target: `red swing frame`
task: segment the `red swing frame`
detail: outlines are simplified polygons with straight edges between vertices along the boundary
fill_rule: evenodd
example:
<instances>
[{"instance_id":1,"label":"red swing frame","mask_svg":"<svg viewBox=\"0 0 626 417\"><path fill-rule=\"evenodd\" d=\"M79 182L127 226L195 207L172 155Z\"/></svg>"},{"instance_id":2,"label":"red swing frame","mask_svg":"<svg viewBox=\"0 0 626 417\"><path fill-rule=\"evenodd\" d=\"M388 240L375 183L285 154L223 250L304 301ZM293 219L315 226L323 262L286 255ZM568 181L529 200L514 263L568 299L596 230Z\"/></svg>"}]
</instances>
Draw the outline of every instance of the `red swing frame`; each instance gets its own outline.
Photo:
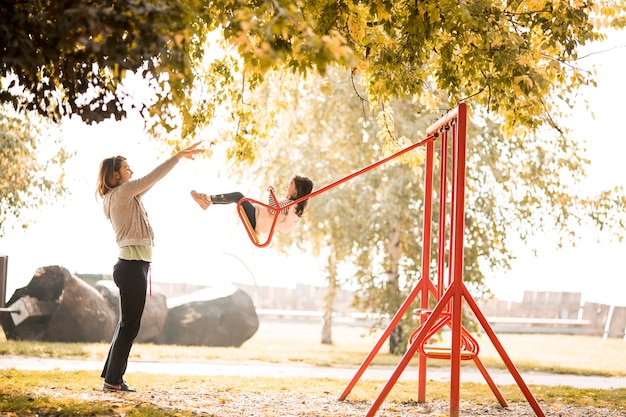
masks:
<instances>
[{"instance_id":1,"label":"red swing frame","mask_svg":"<svg viewBox=\"0 0 626 417\"><path fill-rule=\"evenodd\" d=\"M411 336L407 351L367 413L367 417L373 417L415 354L419 351L418 366L418 402L425 402L427 359L436 357L450 360L450 417L458 417L460 402L460 365L462 360L473 360L501 405L507 407L507 403L478 357L479 347L476 341L462 325L462 314L463 300L467 303L481 326L492 342L518 386L538 417L546 417L541 408L503 347L463 281L463 267L465 200L467 106L463 103L426 129L427 139L418 143L426 146L422 250L421 269L421 278L402 304L381 336L339 398L344 401L384 343L418 296L420 297L420 312L421 323ZM430 277L432 272L431 251L433 215L433 203L437 197L439 204L438 232L436 254L436 280ZM427 346L428 340L446 325L451 328L451 347L440 349L433 349ZM439 189L436 194L433 189L435 166L434 160L435 150L434 140L440 136L441 142L439 168ZM433 309L428 308L431 295L436 303ZM449 156L448 151L449 145L452 150ZM448 216L447 207L451 209Z\"/></svg>"},{"instance_id":2,"label":"red swing frame","mask_svg":"<svg viewBox=\"0 0 626 417\"><path fill-rule=\"evenodd\" d=\"M525 397L538 417L546 416L498 339L491 326L463 282L463 265L465 200L467 107L464 102L426 129L426 138L405 148L398 152L351 174L287 205L283 209L320 194L420 146L426 146L422 251L421 278L396 313L378 341L367 356L338 400L343 400L347 397L393 330L418 296L420 297L420 309L421 324L411 335L409 347L368 412L366 417L373 417L415 354L419 351L418 376L418 402L425 402L427 359L435 357L450 360L450 417L459 417L460 366L461 360L473 360L501 405L507 407L507 403L478 357L479 347L476 341L462 325L462 309L464 300L488 336ZM259 247L265 247L270 243L280 210L267 204L244 197L238 204L238 212L252 242ZM241 207L242 201L250 201L276 211L268 239L260 243ZM436 251L437 255L436 287L431 279L431 255L433 202L437 194L439 199L439 232ZM427 345L430 338L446 325L451 329L451 347L442 349L433 349ZM439 171L439 191L435 194L433 188L435 170L434 155L434 141L440 137L441 141ZM431 295L437 303L433 309L428 308ZM271 188L270 195L277 201L275 194ZM451 210L448 217L447 208L449 203ZM449 145L452 150L448 155Z\"/></svg>"}]
</instances>

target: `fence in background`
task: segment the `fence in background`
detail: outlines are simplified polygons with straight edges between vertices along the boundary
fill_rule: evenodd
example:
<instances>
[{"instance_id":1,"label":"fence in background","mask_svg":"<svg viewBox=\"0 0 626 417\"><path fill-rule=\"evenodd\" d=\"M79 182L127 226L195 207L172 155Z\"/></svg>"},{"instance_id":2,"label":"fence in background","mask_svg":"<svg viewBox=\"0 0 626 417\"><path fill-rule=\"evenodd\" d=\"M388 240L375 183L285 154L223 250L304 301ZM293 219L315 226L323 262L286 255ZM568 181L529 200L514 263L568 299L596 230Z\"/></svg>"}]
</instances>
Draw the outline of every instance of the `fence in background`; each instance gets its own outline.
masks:
<instances>
[{"instance_id":1,"label":"fence in background","mask_svg":"<svg viewBox=\"0 0 626 417\"><path fill-rule=\"evenodd\" d=\"M626 306L613 306L599 303L583 301L581 293L567 292L554 292L526 291L521 302L504 301L496 299L477 301L481 309L497 333L536 333L573 334L620 338L626 337ZM236 284L240 288L246 292L257 301L257 310L260 316L296 320L320 320L324 309L324 298L326 294L326 288L299 284L292 288L285 288ZM354 309L352 305L354 293L342 289L337 295L334 305L334 316L337 322L363 324L371 323L372 316Z\"/></svg>"}]
</instances>

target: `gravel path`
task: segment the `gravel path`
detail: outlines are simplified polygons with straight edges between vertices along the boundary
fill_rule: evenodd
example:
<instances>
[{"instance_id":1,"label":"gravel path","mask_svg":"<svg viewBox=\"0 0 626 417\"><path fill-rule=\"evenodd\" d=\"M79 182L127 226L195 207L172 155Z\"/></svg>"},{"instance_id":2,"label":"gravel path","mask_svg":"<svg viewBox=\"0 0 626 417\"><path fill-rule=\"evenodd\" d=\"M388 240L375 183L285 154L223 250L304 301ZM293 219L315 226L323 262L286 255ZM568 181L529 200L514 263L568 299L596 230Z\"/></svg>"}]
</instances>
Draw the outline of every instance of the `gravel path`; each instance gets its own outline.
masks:
<instances>
[{"instance_id":1,"label":"gravel path","mask_svg":"<svg viewBox=\"0 0 626 417\"><path fill-rule=\"evenodd\" d=\"M206 376L221 375L227 376L231 375L287 377L292 376L318 378L352 379L358 368L334 367L320 367L290 364L248 363L227 363L219 361L197 362L163 362L129 361L128 372L140 372L179 375L202 375ZM611 389L626 388L626 377L609 377L554 374L538 372L520 372L527 385L565 386L577 388ZM101 370L102 361L54 359L5 355L0 357L0 369L39 370ZM378 367L370 366L363 375L363 379L388 380L393 372L393 367ZM497 385L510 385L516 383L507 369L493 369L488 371ZM438 368L430 367L428 371L428 380L445 382L449 381L450 371L448 367ZM461 382L485 382L482 376L475 367L462 367ZM417 380L417 373L414 369L406 369L399 380Z\"/></svg>"},{"instance_id":2,"label":"gravel path","mask_svg":"<svg viewBox=\"0 0 626 417\"><path fill-rule=\"evenodd\" d=\"M207 386L206 391L177 389L165 391L151 390L144 391L140 394L112 394L94 390L80 395L78 399L85 401L104 401L121 406L151 405L173 413L192 410L198 416L243 417L365 417L370 410L371 402L355 401L338 401L335 392L324 395L296 394L285 391L277 395L273 393L233 393L226 390L216 391ZM383 404L375 413L375 417L445 417L449 415L449 403L442 401L434 401L425 403ZM478 404L462 401L459 409L461 417L533 417L538 416L529 405L519 404L504 408L493 401L486 404ZM555 404L541 406L546 417L626 417L626 411L622 412L598 407L565 405L555 402ZM42 390L39 394L54 397L69 397L76 398L76 393L59 391Z\"/></svg>"},{"instance_id":3,"label":"gravel path","mask_svg":"<svg viewBox=\"0 0 626 417\"><path fill-rule=\"evenodd\" d=\"M358 417L366 416L373 402L353 401L338 401L336 392L304 394L287 390L279 394L259 392L233 392L208 386L201 390L175 387L169 390L148 389L136 394L105 393L96 388L78 392L57 387L39 388L37 394L57 398L66 397L86 401L107 401L120 407L149 405L172 412L193 410L198 416L241 417ZM196 363L131 362L127 372L147 372L178 375L198 375L293 376L308 376L312 378L336 378L350 380L358 369L258 363L225 363L216 361ZM522 376L527 385L566 385L583 388L598 388L603 389L626 388L626 378L606 378L524 372ZM0 356L0 369L41 370L99 370L103 364L98 361L44 359L15 356ZM444 417L449 415L449 404L443 400L423 403L412 402L400 404L385 403L375 412L375 417ZM537 415L527 403L513 404L504 409L495 400L485 404L461 401L460 417L532 417ZM546 417L626 417L626 412L590 406L573 406L564 404L557 399L549 404L540 404ZM361 378L387 380L394 369L387 367L369 367ZM497 384L515 384L507 370L489 370ZM462 382L485 382L474 368L463 368L461 374ZM428 379L446 381L449 377L449 368L429 368ZM417 378L416 371L406 370L400 379L409 380Z\"/></svg>"}]
</instances>

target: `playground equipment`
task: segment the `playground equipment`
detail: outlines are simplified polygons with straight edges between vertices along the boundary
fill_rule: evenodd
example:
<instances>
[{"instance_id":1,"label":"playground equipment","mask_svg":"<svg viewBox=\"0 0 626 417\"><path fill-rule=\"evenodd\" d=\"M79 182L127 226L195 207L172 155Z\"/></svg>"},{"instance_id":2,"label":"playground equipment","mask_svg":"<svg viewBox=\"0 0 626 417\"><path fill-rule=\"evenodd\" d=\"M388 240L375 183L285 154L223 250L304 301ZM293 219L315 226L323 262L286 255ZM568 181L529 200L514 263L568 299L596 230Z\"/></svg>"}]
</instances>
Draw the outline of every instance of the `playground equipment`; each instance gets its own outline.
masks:
<instances>
[{"instance_id":1,"label":"playground equipment","mask_svg":"<svg viewBox=\"0 0 626 417\"><path fill-rule=\"evenodd\" d=\"M259 247L264 247L269 245L273 236L276 223L280 210L277 208L265 203L246 197L240 200L237 205L237 211L240 218L252 243ZM274 211L274 217L270 232L265 241L262 242L253 227L242 205L242 203L246 201L250 201L254 204L260 205L267 209ZM269 186L268 191L270 194L270 201L279 201L275 193L274 187ZM304 200L310 198L310 195L289 203L280 209L283 210Z\"/></svg>"},{"instance_id":2,"label":"playground equipment","mask_svg":"<svg viewBox=\"0 0 626 417\"><path fill-rule=\"evenodd\" d=\"M538 417L546 417L541 408L503 347L463 281L463 264L465 205L466 138L467 110L466 105L462 103L428 128L426 132L427 138L416 145L426 146L425 170L421 278L400 307L381 336L339 398L344 401L384 343L418 297L421 305L416 311L420 314L420 326L412 333L407 350L369 410L366 416L373 417L415 354L419 352L418 363L418 402L425 402L427 365L427 358L446 359L450 361L450 417L459 417L461 360L472 360L483 376L502 407L509 406L479 358L479 344L462 325L462 310L464 300L496 349L518 386ZM431 347L428 341L444 327L452 329L450 347ZM435 163L435 141L439 141L438 164ZM431 258L431 245L433 241L437 242L434 259ZM433 207L438 202L438 218L433 220ZM438 179L438 191L434 190L434 179ZM434 309L429 307L431 296L435 303ZM432 231L436 226L437 237ZM414 149L414 144L406 149Z\"/></svg>"},{"instance_id":3,"label":"playground equipment","mask_svg":"<svg viewBox=\"0 0 626 417\"><path fill-rule=\"evenodd\" d=\"M351 174L283 207L285 209L303 200L312 198L343 183L421 146L426 147L421 272L421 278L395 314L385 330L339 398L344 401L384 343L419 296L420 307L415 311L420 314L420 326L411 335L407 351L369 410L367 417L373 417L390 391L415 354L419 352L418 361L418 402L425 402L427 365L427 358L446 359L450 361L450 417L459 417L460 365L463 360L474 362L499 402L505 408L508 404L479 358L479 344L462 325L462 310L464 302L468 305L484 331L488 336L525 397L538 417L546 416L498 339L491 326L463 282L463 261L465 214L465 186L467 109L466 104L461 103L427 129L426 138L411 145L392 155ZM249 222L240 203L247 200L272 210L276 209L264 203L244 197L238 204L238 212L252 242L260 248L270 244L278 214L277 210L267 241L261 242ZM435 347L428 343L444 326L451 329L450 347ZM433 218L433 210L438 207L438 218ZM271 197L278 202L274 193L270 190ZM439 143L439 149L436 153L435 142ZM429 305L431 299L435 305L433 309ZM438 187L435 192L435 179ZM431 247L434 240L436 247Z\"/></svg>"}]
</instances>

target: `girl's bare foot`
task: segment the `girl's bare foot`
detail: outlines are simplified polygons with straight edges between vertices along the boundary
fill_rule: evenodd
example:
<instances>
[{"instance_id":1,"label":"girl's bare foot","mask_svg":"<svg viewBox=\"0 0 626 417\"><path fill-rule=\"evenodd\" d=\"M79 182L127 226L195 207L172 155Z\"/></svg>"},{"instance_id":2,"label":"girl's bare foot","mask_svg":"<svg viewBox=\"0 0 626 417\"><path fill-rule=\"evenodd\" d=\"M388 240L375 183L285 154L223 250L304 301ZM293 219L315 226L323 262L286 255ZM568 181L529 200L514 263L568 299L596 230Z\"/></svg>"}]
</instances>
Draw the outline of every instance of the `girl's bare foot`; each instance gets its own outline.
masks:
<instances>
[{"instance_id":1,"label":"girl's bare foot","mask_svg":"<svg viewBox=\"0 0 626 417\"><path fill-rule=\"evenodd\" d=\"M211 205L211 200L206 196L208 195L199 193L192 189L191 194L192 197L204 211L205 210Z\"/></svg>"}]
</instances>

